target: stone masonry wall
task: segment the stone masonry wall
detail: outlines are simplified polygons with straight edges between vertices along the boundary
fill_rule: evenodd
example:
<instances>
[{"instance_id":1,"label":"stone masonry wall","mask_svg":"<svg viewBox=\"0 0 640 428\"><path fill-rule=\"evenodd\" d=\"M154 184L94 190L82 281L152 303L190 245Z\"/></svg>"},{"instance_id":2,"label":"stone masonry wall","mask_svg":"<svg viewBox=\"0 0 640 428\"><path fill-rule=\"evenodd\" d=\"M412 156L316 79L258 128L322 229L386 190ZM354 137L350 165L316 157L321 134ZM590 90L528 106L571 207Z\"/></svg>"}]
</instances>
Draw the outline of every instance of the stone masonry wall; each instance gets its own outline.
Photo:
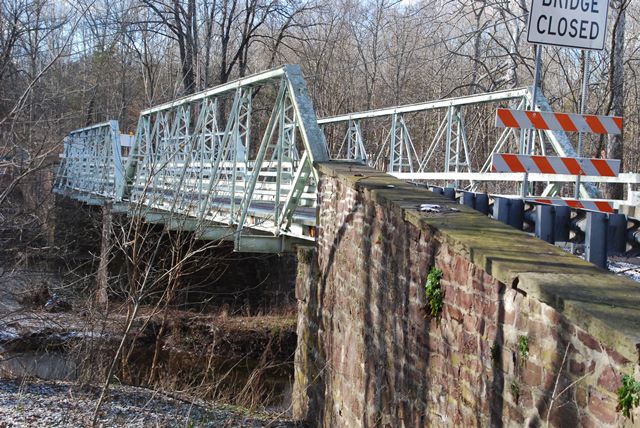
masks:
<instances>
[{"instance_id":1,"label":"stone masonry wall","mask_svg":"<svg viewBox=\"0 0 640 428\"><path fill-rule=\"evenodd\" d=\"M316 426L335 427L383 426L533 426L592 427L632 425L616 409L616 394L623 374L638 374L638 356L636 348L640 335L640 285L607 273L552 246L442 198L365 167L335 163L321 165L319 248L299 251L296 294L299 310L294 397L294 415ZM444 310L438 319L426 315L424 284L431 267L443 270ZM443 207L443 213L421 213L415 208L421 203L437 203ZM636 425L640 417L635 411Z\"/></svg>"}]
</instances>

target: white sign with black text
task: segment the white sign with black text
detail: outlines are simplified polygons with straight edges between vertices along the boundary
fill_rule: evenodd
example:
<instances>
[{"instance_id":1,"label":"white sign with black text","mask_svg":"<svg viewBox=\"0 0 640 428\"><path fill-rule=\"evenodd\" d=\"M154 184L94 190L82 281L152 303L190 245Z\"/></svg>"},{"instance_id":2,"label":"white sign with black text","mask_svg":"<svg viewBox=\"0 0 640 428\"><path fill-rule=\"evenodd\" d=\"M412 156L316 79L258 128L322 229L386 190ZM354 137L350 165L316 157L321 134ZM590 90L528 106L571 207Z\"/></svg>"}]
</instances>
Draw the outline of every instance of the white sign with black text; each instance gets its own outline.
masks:
<instances>
[{"instance_id":1,"label":"white sign with black text","mask_svg":"<svg viewBox=\"0 0 640 428\"><path fill-rule=\"evenodd\" d=\"M527 41L531 43L561 46L584 49L603 50L605 41L608 7L609 0L532 0L529 18Z\"/></svg>"}]
</instances>

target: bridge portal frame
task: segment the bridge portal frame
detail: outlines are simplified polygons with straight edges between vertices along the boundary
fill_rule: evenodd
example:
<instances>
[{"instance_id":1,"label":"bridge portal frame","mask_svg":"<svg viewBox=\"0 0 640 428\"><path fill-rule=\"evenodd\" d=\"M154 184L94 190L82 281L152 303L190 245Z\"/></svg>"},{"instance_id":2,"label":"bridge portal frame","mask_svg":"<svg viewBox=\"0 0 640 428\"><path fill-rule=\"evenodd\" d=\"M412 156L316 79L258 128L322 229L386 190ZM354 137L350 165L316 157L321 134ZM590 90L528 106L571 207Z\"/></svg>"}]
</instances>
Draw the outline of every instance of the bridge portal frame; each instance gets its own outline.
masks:
<instances>
[{"instance_id":1,"label":"bridge portal frame","mask_svg":"<svg viewBox=\"0 0 640 428\"><path fill-rule=\"evenodd\" d=\"M54 184L54 191L61 193L75 191L85 194L85 198L93 197L110 198L116 197L118 187L122 185L124 178L124 172L121 148L121 136L118 123L115 119L72 131L64 140L63 147L63 152Z\"/></svg>"}]
</instances>

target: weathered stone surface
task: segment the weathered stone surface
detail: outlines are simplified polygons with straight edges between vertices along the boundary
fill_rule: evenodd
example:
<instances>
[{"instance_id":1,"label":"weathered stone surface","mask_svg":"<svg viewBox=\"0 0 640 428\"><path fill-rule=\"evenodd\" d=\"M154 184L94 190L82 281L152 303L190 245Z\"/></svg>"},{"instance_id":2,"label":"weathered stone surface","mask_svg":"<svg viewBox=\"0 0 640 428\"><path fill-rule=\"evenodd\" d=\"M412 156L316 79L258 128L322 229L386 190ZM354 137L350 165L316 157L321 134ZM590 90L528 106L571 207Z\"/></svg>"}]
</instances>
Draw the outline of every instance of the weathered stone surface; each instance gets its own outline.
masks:
<instances>
[{"instance_id":1,"label":"weathered stone surface","mask_svg":"<svg viewBox=\"0 0 640 428\"><path fill-rule=\"evenodd\" d=\"M565 426L594 423L607 427L624 422L616 411L616 379L638 367L636 344L640 342L640 296L637 284L609 274L561 250L443 198L362 166L342 163L321 164L318 250L300 255L297 291L299 313L294 414L318 426L519 426L523 424ZM435 266L443 271L444 308L440 318L427 315L424 287L429 270ZM443 213L423 213L416 209L420 203L436 203L444 208ZM519 340L528 338L528 352L523 352Z\"/></svg>"}]
</instances>

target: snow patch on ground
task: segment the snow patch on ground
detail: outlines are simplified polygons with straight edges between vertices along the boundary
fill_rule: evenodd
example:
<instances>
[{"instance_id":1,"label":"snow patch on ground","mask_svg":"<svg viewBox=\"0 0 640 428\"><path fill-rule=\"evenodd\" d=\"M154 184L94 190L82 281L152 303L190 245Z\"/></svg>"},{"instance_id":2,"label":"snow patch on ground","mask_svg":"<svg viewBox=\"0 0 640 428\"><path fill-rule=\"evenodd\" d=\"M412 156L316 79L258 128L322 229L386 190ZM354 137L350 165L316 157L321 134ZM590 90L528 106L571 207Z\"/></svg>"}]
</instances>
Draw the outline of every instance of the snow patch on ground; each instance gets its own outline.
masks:
<instances>
[{"instance_id":1,"label":"snow patch on ground","mask_svg":"<svg viewBox=\"0 0 640 428\"><path fill-rule=\"evenodd\" d=\"M610 260L608 263L608 268L611 272L621 276L625 276L637 282L640 282L640 266L636 263L631 263L626 261L616 260Z\"/></svg>"},{"instance_id":2,"label":"snow patch on ground","mask_svg":"<svg viewBox=\"0 0 640 428\"><path fill-rule=\"evenodd\" d=\"M634 257L614 256L616 257L610 257L607 262L607 268L612 273L620 276L624 276L637 282L640 282L640 258ZM582 244L577 246L576 256L584 260L585 258L584 249L584 245ZM564 245L557 245L566 252L571 252L571 245L567 243Z\"/></svg>"},{"instance_id":3,"label":"snow patch on ground","mask_svg":"<svg viewBox=\"0 0 640 428\"><path fill-rule=\"evenodd\" d=\"M107 398L98 415L98 426L105 428L110 427L144 428L149 427L252 427L294 428L302 425L277 414L248 415L238 408L218 406L198 400L191 400L167 395L160 392L131 386L113 385ZM83 388L68 382L51 382L23 379L22 381L7 379L0 379L0 427L74 427L90 426L92 416L99 393L99 388L93 387Z\"/></svg>"},{"instance_id":4,"label":"snow patch on ground","mask_svg":"<svg viewBox=\"0 0 640 428\"><path fill-rule=\"evenodd\" d=\"M19 339L20 335L17 334L16 330L8 327L2 326L2 330L0 330L0 343Z\"/></svg>"}]
</instances>

